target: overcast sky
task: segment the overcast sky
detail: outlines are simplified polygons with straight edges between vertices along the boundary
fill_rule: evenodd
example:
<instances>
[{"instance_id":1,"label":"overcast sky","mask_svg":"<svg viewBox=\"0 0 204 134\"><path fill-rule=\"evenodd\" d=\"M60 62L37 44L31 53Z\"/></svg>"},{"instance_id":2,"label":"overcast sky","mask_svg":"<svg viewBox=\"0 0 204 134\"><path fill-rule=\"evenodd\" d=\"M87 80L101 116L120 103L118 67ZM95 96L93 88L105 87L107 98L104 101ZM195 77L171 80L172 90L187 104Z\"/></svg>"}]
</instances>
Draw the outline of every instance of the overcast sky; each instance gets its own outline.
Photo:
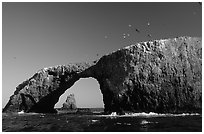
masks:
<instances>
[{"instance_id":1,"label":"overcast sky","mask_svg":"<svg viewBox=\"0 0 204 134\"><path fill-rule=\"evenodd\" d=\"M16 86L33 75L37 71L42 68L51 66L76 62L89 61L99 58L103 55L136 42L165 38L172 38L180 36L185 36L202 37L202 11L200 3L135 3L71 3L2 3L2 75L2 106L4 107L15 90ZM100 91L98 82L92 78L87 79L81 79L72 86L64 95L60 97L60 101L55 107L61 107L68 94L73 93L74 92L78 107L103 107L102 96Z\"/></svg>"}]
</instances>

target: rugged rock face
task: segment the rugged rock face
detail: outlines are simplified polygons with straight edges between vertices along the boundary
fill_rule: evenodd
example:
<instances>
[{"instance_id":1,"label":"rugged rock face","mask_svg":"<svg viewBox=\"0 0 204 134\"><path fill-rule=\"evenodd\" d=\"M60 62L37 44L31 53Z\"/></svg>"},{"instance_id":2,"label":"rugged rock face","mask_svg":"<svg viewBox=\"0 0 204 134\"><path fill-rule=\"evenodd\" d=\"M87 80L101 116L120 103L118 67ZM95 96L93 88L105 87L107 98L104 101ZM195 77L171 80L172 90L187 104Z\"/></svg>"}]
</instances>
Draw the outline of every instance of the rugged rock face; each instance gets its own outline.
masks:
<instances>
[{"instance_id":1,"label":"rugged rock face","mask_svg":"<svg viewBox=\"0 0 204 134\"><path fill-rule=\"evenodd\" d=\"M201 38L185 37L179 37L172 39L164 39L138 43L132 45L118 50L102 57L98 60L91 63L82 63L63 65L41 69L33 76L16 87L16 90L3 110L5 112L12 111L12 112L24 110L26 112L55 112L54 107L60 96L78 80L81 78L92 77L96 79L99 82L101 91L103 95L103 99L105 110L105 112L109 113L114 111L120 113L124 111L141 112L177 113L186 112L201 112L202 106L202 45Z\"/></svg>"},{"instance_id":2,"label":"rugged rock face","mask_svg":"<svg viewBox=\"0 0 204 134\"><path fill-rule=\"evenodd\" d=\"M73 110L77 108L76 104L76 100L75 99L74 94L69 94L71 95L68 95L66 100L64 104L63 102L63 106L62 109L65 110Z\"/></svg>"},{"instance_id":3,"label":"rugged rock face","mask_svg":"<svg viewBox=\"0 0 204 134\"><path fill-rule=\"evenodd\" d=\"M44 68L36 72L33 76L16 87L16 90L3 110L3 112L9 111L14 112L20 111L23 110L26 112L36 112L45 113L58 112L54 109L54 105L58 102L60 96L77 81L81 77L79 74L94 65L97 62L92 62L94 63L80 63L64 65L55 66L55 67Z\"/></svg>"}]
</instances>

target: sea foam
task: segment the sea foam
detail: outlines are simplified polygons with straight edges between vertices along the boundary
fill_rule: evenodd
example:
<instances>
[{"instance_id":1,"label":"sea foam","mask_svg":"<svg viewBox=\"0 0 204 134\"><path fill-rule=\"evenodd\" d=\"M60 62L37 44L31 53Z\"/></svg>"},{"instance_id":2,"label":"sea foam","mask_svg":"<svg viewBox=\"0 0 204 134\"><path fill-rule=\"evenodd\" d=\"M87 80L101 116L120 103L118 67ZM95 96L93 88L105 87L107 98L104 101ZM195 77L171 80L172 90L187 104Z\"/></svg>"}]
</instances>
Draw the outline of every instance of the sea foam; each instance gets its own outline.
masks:
<instances>
[{"instance_id":1,"label":"sea foam","mask_svg":"<svg viewBox=\"0 0 204 134\"><path fill-rule=\"evenodd\" d=\"M125 115L119 115L115 113L117 112L112 112L111 114L107 115L98 115L96 116L107 117L171 117L186 116L190 116L201 115L198 113L189 113L175 114L168 113L164 114L156 113L152 112L148 113L143 112L139 113L125 113Z\"/></svg>"}]
</instances>

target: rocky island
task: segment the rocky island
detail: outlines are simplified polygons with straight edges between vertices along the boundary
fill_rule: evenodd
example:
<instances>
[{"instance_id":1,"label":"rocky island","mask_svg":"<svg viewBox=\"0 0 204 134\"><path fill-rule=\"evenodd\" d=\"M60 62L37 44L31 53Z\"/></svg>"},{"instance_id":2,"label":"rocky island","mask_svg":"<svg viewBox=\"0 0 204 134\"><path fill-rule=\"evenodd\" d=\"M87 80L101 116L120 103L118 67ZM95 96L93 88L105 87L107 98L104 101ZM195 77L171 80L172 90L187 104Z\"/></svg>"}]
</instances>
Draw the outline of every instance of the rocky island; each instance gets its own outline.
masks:
<instances>
[{"instance_id":1,"label":"rocky island","mask_svg":"<svg viewBox=\"0 0 204 134\"><path fill-rule=\"evenodd\" d=\"M71 94L69 95L68 95L66 100L63 104L62 108L60 109L64 109L67 110L65 109L69 110L73 110L77 109L76 102L74 95L75 94Z\"/></svg>"},{"instance_id":2,"label":"rocky island","mask_svg":"<svg viewBox=\"0 0 204 134\"><path fill-rule=\"evenodd\" d=\"M177 37L179 38L167 39L163 39L151 41L136 43L103 56L98 60L91 62L77 63L44 68L36 72L34 75L17 86L14 93L5 107L4 107L3 112L15 112L22 111L27 112L50 113L56 112L57 111L53 108L58 101L60 96L74 84L78 79L91 77L94 78L99 82L102 95L103 93L104 111L107 113L115 112L122 113L126 111L137 112L177 113L181 113L186 112L190 113L195 112L201 112L202 108L202 39L195 37Z\"/></svg>"},{"instance_id":3,"label":"rocky island","mask_svg":"<svg viewBox=\"0 0 204 134\"><path fill-rule=\"evenodd\" d=\"M67 97L65 102L63 103L61 108L57 108L56 107L57 113L76 113L77 111L76 101L74 95L75 94L69 94Z\"/></svg>"}]
</instances>

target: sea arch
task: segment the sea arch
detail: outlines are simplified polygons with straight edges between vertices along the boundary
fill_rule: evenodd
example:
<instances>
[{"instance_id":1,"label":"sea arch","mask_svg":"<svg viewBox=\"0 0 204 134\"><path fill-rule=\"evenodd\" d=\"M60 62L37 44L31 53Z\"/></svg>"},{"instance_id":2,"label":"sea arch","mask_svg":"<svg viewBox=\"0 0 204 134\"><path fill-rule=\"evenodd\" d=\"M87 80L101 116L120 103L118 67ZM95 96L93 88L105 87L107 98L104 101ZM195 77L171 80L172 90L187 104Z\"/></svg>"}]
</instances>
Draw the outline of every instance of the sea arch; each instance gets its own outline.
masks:
<instances>
[{"instance_id":1,"label":"sea arch","mask_svg":"<svg viewBox=\"0 0 204 134\"><path fill-rule=\"evenodd\" d=\"M33 76L16 87L16 89L3 111L4 112L24 110L26 112L40 112L44 113L49 112L57 112L54 110L54 106L58 101L59 97L77 81L81 78L87 78L91 77L96 79L99 83L101 92L103 96L104 112L108 113L112 112L116 112L120 113L124 111L141 112L177 113L190 112L201 112L202 108L202 39L195 37L180 37L172 39L165 39L138 43L118 50L102 57L97 61L56 66L54 67L44 68L40 70Z\"/></svg>"},{"instance_id":2,"label":"sea arch","mask_svg":"<svg viewBox=\"0 0 204 134\"><path fill-rule=\"evenodd\" d=\"M100 90L103 95L104 108L105 106L106 108L106 104L108 97L110 100L110 94L108 95L104 95L108 92L105 90L101 90L102 89L104 89L104 84L103 76L97 76L97 73L95 71L95 64L99 61L94 61L90 63L78 63L65 65L61 65L42 69L37 72L29 79L20 84L16 87L16 90L3 110L3 112L7 112L11 111L14 112L22 111L26 112L49 113L54 113L57 111L53 108L58 101L60 96L67 90L75 84L75 82L82 78L92 78L97 80L100 86Z\"/></svg>"},{"instance_id":3,"label":"sea arch","mask_svg":"<svg viewBox=\"0 0 204 134\"><path fill-rule=\"evenodd\" d=\"M58 102L56 103L55 108L61 108L63 104L66 100L68 95L73 94L76 101L76 104L77 108L103 108L104 106L103 102L103 98L102 94L100 90L100 86L98 82L95 78L90 77L88 78L81 78L77 81L76 81L74 85L69 88L69 89L65 91L65 93L61 95Z\"/></svg>"}]
</instances>

